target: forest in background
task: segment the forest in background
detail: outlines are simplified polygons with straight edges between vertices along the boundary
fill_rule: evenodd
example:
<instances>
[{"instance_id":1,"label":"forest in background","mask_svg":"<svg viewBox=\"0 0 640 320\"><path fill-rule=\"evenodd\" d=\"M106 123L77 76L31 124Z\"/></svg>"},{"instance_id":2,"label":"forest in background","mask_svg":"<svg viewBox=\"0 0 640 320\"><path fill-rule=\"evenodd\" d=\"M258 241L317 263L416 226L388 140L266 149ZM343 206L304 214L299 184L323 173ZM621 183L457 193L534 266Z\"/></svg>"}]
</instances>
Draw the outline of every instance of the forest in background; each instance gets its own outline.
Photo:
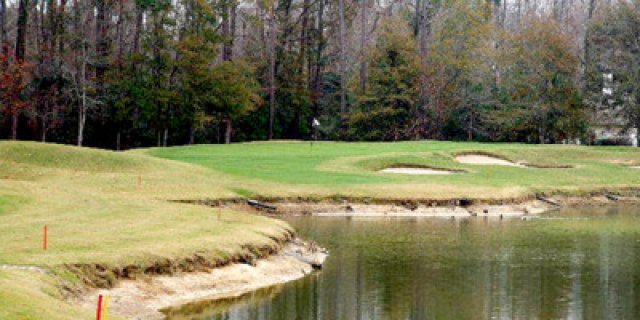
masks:
<instances>
[{"instance_id":1,"label":"forest in background","mask_svg":"<svg viewBox=\"0 0 640 320\"><path fill-rule=\"evenodd\" d=\"M428 139L488 141L512 141L534 143L595 142L591 128L604 121L624 129L640 127L640 0L191 0L0 0L0 138L49 141L115 149L154 146L274 139L312 139L384 141ZM314 131L314 118L321 124Z\"/></svg>"}]
</instances>

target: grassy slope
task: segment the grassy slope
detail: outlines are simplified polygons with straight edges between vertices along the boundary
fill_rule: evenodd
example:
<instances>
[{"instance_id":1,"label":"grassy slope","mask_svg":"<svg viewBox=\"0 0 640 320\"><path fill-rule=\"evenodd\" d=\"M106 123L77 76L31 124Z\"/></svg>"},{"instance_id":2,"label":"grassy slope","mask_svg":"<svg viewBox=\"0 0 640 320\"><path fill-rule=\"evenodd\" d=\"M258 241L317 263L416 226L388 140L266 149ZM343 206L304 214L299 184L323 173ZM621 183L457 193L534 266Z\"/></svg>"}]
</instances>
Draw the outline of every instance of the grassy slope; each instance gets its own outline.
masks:
<instances>
[{"instance_id":1,"label":"grassy slope","mask_svg":"<svg viewBox=\"0 0 640 320\"><path fill-rule=\"evenodd\" d=\"M211 170L192 165L138 155L54 145L23 142L0 142L0 264L35 265L56 269L63 264L100 263L109 266L137 264L144 267L164 258L182 258L191 256L196 252L211 259L220 259L242 252L245 245L273 245L272 237L281 237L290 228L280 221L238 212L223 211L221 221L217 220L217 210L200 206L172 203L164 199L199 197L212 194L231 195L218 182L215 174ZM52 284L53 278L33 272L0 270L0 319L32 318L61 319L77 318L68 315L83 313L68 305L61 309ZM44 253L42 249L42 228L46 223L50 228L50 249ZM142 188L138 191L137 184L138 176L142 176ZM43 310L51 309L51 316Z\"/></svg>"},{"instance_id":2,"label":"grassy slope","mask_svg":"<svg viewBox=\"0 0 640 320\"><path fill-rule=\"evenodd\" d=\"M57 320L80 319L92 319L96 317L91 310L82 310L69 305L63 301L53 279L47 276L41 274L28 271L2 271L0 274L0 319L14 319L27 320L44 319ZM118 319L120 318L111 316L109 319Z\"/></svg>"},{"instance_id":3,"label":"grassy slope","mask_svg":"<svg viewBox=\"0 0 640 320\"><path fill-rule=\"evenodd\" d=\"M381 143L316 143L312 146L308 143L292 142L235 144L231 145L206 145L158 149L138 150L134 152L196 164L224 173L223 182L227 189L233 191L238 195L285 196L313 196L322 197L339 195L356 197L433 199L458 197L485 198L517 197L541 191L559 191L571 193L581 193L605 188L611 190L638 186L640 182L640 169L627 168L628 164L640 164L640 150L628 147L592 147L572 146L462 143L425 141L421 142ZM533 165L550 167L568 165L574 167L569 169L464 165L455 161L455 155L463 152L480 152L489 153L515 161L524 161ZM464 174L441 176L410 176L383 174L374 171L398 163L407 164L416 164L440 168L461 169L469 172Z\"/></svg>"}]
</instances>

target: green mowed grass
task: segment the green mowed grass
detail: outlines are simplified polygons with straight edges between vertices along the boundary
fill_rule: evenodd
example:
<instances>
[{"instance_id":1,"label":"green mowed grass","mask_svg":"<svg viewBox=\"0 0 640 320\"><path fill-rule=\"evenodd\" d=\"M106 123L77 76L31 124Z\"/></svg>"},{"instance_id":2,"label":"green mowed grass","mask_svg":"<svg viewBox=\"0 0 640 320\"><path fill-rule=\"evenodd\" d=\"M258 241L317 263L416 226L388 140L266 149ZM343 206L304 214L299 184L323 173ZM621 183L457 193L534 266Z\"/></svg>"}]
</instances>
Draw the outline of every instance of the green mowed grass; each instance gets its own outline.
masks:
<instances>
[{"instance_id":1,"label":"green mowed grass","mask_svg":"<svg viewBox=\"0 0 640 320\"><path fill-rule=\"evenodd\" d=\"M336 195L390 198L435 198L465 196L480 198L519 196L541 191L558 191L578 193L607 188L611 189L633 187L640 183L640 171L627 166L640 163L640 150L629 147L599 147L544 145L458 143L452 142L420 141L416 142L382 143L348 143L326 142L312 143L294 142L252 143L225 145L203 145L168 148L156 148L142 151L152 156L195 164L245 180L238 185L252 181L256 182L255 189L242 187L245 194L270 196L277 196L282 189L295 190L301 195L331 196ZM534 166L526 168L462 164L455 161L456 155L466 153L485 153L517 162L522 161ZM445 176L431 175L414 176L395 174L381 174L376 170L395 165L420 165L435 168L462 170L466 173Z\"/></svg>"},{"instance_id":2,"label":"green mowed grass","mask_svg":"<svg viewBox=\"0 0 640 320\"><path fill-rule=\"evenodd\" d=\"M257 196L290 198L305 197L323 198L341 196L386 199L427 199L460 197L483 198L518 197L540 191L578 193L604 189L613 190L639 186L640 170L627 167L640 164L640 151L626 147L598 148L593 147L460 143L423 141L396 143L273 142L144 149L119 152L28 142L0 142L0 264L39 266L53 271L67 281L79 281L62 270L64 264L101 264L108 267L130 265L145 267L167 259L183 259L198 254L213 259L224 259L246 251L247 246L270 246L292 229L280 220L227 210L222 211L221 219L217 218L217 209L177 203L172 200L219 199ZM61 278L30 271L0 270L0 319L55 319L80 318L89 313L63 301L59 289ZM572 166L568 168L524 168L460 164L454 160L457 154L476 152L484 153L541 167ZM412 176L377 173L379 169L400 164L458 170L466 173L443 176ZM49 229L49 250L42 250L42 229L45 224Z\"/></svg>"}]
</instances>

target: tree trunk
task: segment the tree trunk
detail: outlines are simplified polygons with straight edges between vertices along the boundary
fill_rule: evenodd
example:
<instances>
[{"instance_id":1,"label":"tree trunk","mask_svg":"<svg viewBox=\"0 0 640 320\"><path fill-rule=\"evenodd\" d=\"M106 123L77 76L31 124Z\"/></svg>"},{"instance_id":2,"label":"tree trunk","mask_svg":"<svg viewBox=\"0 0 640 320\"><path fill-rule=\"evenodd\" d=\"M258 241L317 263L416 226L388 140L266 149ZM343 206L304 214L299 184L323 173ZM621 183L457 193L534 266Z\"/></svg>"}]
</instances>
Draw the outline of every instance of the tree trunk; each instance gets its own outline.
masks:
<instances>
[{"instance_id":1,"label":"tree trunk","mask_svg":"<svg viewBox=\"0 0 640 320\"><path fill-rule=\"evenodd\" d=\"M65 42L63 38L65 35L65 25L67 20L66 17L66 8L67 0L60 0L60 4L58 17L57 24L57 28L59 36L58 55L61 59L64 57L65 47Z\"/></svg>"},{"instance_id":2,"label":"tree trunk","mask_svg":"<svg viewBox=\"0 0 640 320\"><path fill-rule=\"evenodd\" d=\"M11 124L12 122L11 129L11 139L16 141L17 137L18 117L17 111L15 107L11 116Z\"/></svg>"},{"instance_id":3,"label":"tree trunk","mask_svg":"<svg viewBox=\"0 0 640 320\"><path fill-rule=\"evenodd\" d=\"M235 34L236 10L237 4L232 0L227 0L223 2L222 8L223 12L222 17L222 23L221 27L223 34L224 38L223 49L223 61L231 61L233 57L233 47Z\"/></svg>"},{"instance_id":4,"label":"tree trunk","mask_svg":"<svg viewBox=\"0 0 640 320\"><path fill-rule=\"evenodd\" d=\"M7 57L9 48L8 47L8 43L6 23L6 13L7 7L6 0L0 0L0 48L3 56Z\"/></svg>"},{"instance_id":5,"label":"tree trunk","mask_svg":"<svg viewBox=\"0 0 640 320\"><path fill-rule=\"evenodd\" d=\"M43 115L41 118L41 142L46 142L47 132L47 117Z\"/></svg>"},{"instance_id":6,"label":"tree trunk","mask_svg":"<svg viewBox=\"0 0 640 320\"><path fill-rule=\"evenodd\" d=\"M303 10L301 18L300 44L299 63L299 67L298 71L300 74L304 74L305 64L305 60L307 56L307 49L309 41L308 39L309 31L309 18L310 4L310 0L303 0Z\"/></svg>"},{"instance_id":7,"label":"tree trunk","mask_svg":"<svg viewBox=\"0 0 640 320\"><path fill-rule=\"evenodd\" d=\"M139 5L136 5L136 12L135 27L133 39L132 54L137 53L139 52L139 48L140 36L143 23L143 18L144 12L143 8Z\"/></svg>"},{"instance_id":8,"label":"tree trunk","mask_svg":"<svg viewBox=\"0 0 640 320\"><path fill-rule=\"evenodd\" d=\"M27 26L28 16L28 0L19 0L18 16L17 23L17 27L15 47L15 56L18 63L24 62L25 55L26 39Z\"/></svg>"},{"instance_id":9,"label":"tree trunk","mask_svg":"<svg viewBox=\"0 0 640 320\"><path fill-rule=\"evenodd\" d=\"M587 65L589 64L590 56L589 26L588 26L591 19L592 19L596 4L596 0L589 0L588 4L586 21L584 23L585 33L584 31L583 47L581 61L581 66L580 70L581 74L580 77L582 90L586 90L587 80Z\"/></svg>"},{"instance_id":10,"label":"tree trunk","mask_svg":"<svg viewBox=\"0 0 640 320\"><path fill-rule=\"evenodd\" d=\"M193 145L194 144L195 136L195 130L192 125L191 127L190 125L189 130L189 136L188 143L189 145Z\"/></svg>"},{"instance_id":11,"label":"tree trunk","mask_svg":"<svg viewBox=\"0 0 640 320\"><path fill-rule=\"evenodd\" d=\"M79 117L78 126L77 145L82 147L83 143L83 136L85 121L85 117L82 106L80 106L79 109Z\"/></svg>"},{"instance_id":12,"label":"tree trunk","mask_svg":"<svg viewBox=\"0 0 640 320\"><path fill-rule=\"evenodd\" d=\"M163 143L163 147L167 147L168 139L168 133L169 129L166 127L164 128Z\"/></svg>"},{"instance_id":13,"label":"tree trunk","mask_svg":"<svg viewBox=\"0 0 640 320\"><path fill-rule=\"evenodd\" d=\"M226 125L225 136L225 144L229 144L231 142L232 130L232 120L230 119L226 119L225 121Z\"/></svg>"},{"instance_id":14,"label":"tree trunk","mask_svg":"<svg viewBox=\"0 0 640 320\"><path fill-rule=\"evenodd\" d=\"M108 66L108 20L110 20L107 14L107 0L96 0L95 47L96 56L95 73L96 84L98 96L104 95L104 76L107 70Z\"/></svg>"},{"instance_id":15,"label":"tree trunk","mask_svg":"<svg viewBox=\"0 0 640 320\"><path fill-rule=\"evenodd\" d=\"M48 10L47 14L48 18L48 33L49 37L47 47L48 52L48 56L50 63L55 63L57 57L56 55L57 51L58 25L58 16L57 0L48 0Z\"/></svg>"},{"instance_id":16,"label":"tree trunk","mask_svg":"<svg viewBox=\"0 0 640 320\"><path fill-rule=\"evenodd\" d=\"M545 144L546 133L545 126L545 116L546 115L542 114L540 116L540 121L538 131L539 139L539 143L541 144Z\"/></svg>"},{"instance_id":17,"label":"tree trunk","mask_svg":"<svg viewBox=\"0 0 640 320\"><path fill-rule=\"evenodd\" d=\"M124 0L118 0L118 18L116 26L116 37L118 45L118 49L116 59L116 63L118 68L122 68L123 59L124 51L124 25L123 27L124 21Z\"/></svg>"},{"instance_id":18,"label":"tree trunk","mask_svg":"<svg viewBox=\"0 0 640 320\"><path fill-rule=\"evenodd\" d=\"M322 54L324 47L324 1L320 0L317 5L319 5L317 19L317 27L316 52L314 70L313 93L312 97L313 101L313 117L317 117L320 112L320 104L319 102L322 91Z\"/></svg>"},{"instance_id":19,"label":"tree trunk","mask_svg":"<svg viewBox=\"0 0 640 320\"><path fill-rule=\"evenodd\" d=\"M269 112L268 135L268 140L272 140L274 136L273 133L274 122L275 112L275 91L276 53L275 55L276 47L276 29L275 4L273 4L270 9L269 24L269 92Z\"/></svg>"},{"instance_id":20,"label":"tree trunk","mask_svg":"<svg viewBox=\"0 0 640 320\"><path fill-rule=\"evenodd\" d=\"M221 33L222 31L223 40L222 57L223 61L229 61L229 43L230 33L229 10L229 0L220 0L220 4L222 12L221 16L222 20L220 25Z\"/></svg>"},{"instance_id":21,"label":"tree trunk","mask_svg":"<svg viewBox=\"0 0 640 320\"><path fill-rule=\"evenodd\" d=\"M47 132L47 128L45 127L43 127L41 133L41 142L45 143L46 141Z\"/></svg>"},{"instance_id":22,"label":"tree trunk","mask_svg":"<svg viewBox=\"0 0 640 320\"><path fill-rule=\"evenodd\" d=\"M420 3L420 7L416 9L418 12L418 25L419 47L419 51L421 60L423 64L426 64L426 61L428 53L428 37L430 30L430 12L429 14L430 6L430 0L422 0Z\"/></svg>"},{"instance_id":23,"label":"tree trunk","mask_svg":"<svg viewBox=\"0 0 640 320\"><path fill-rule=\"evenodd\" d=\"M233 1L231 2L230 13L230 36L228 48L228 52L229 60L233 60L233 52L235 40L236 31L237 15L237 11L238 3L237 1Z\"/></svg>"},{"instance_id":24,"label":"tree trunk","mask_svg":"<svg viewBox=\"0 0 640 320\"><path fill-rule=\"evenodd\" d=\"M364 94L366 90L367 65L366 58L367 27L367 0L361 0L361 24L360 47L360 71L359 88L361 93Z\"/></svg>"},{"instance_id":25,"label":"tree trunk","mask_svg":"<svg viewBox=\"0 0 640 320\"><path fill-rule=\"evenodd\" d=\"M420 33L420 20L421 16L420 14L421 4L421 0L415 0L414 6L415 10L415 15L413 23L413 30L414 36L417 40Z\"/></svg>"},{"instance_id":26,"label":"tree trunk","mask_svg":"<svg viewBox=\"0 0 640 320\"><path fill-rule=\"evenodd\" d=\"M338 0L339 18L339 51L340 59L339 63L340 83L340 108L341 130L344 132L346 129L347 108L346 93L346 46L345 13L344 0Z\"/></svg>"},{"instance_id":27,"label":"tree trunk","mask_svg":"<svg viewBox=\"0 0 640 320\"><path fill-rule=\"evenodd\" d=\"M515 24L516 28L519 28L521 22L522 12L522 0L517 0L516 13Z\"/></svg>"},{"instance_id":28,"label":"tree trunk","mask_svg":"<svg viewBox=\"0 0 640 320\"><path fill-rule=\"evenodd\" d=\"M47 58L49 50L48 49L48 40L49 38L48 33L48 29L45 23L45 11L46 7L50 5L51 0L46 0L41 2L39 14L36 14L37 18L37 23L39 30L39 36L36 41L39 55L38 56L40 64L38 66L38 72L43 73L42 69L47 66L50 65L50 61L45 61ZM46 11L49 12L48 8Z\"/></svg>"},{"instance_id":29,"label":"tree trunk","mask_svg":"<svg viewBox=\"0 0 640 320\"><path fill-rule=\"evenodd\" d=\"M121 132L122 131L118 130L116 136L116 150L119 151L121 150Z\"/></svg>"},{"instance_id":30,"label":"tree trunk","mask_svg":"<svg viewBox=\"0 0 640 320\"><path fill-rule=\"evenodd\" d=\"M470 109L469 116L468 136L468 141L473 141L473 136L474 122L474 118L473 111L474 110Z\"/></svg>"},{"instance_id":31,"label":"tree trunk","mask_svg":"<svg viewBox=\"0 0 640 320\"><path fill-rule=\"evenodd\" d=\"M82 60L80 68L80 74L79 79L81 91L81 99L80 104L78 107L78 132L77 143L79 147L83 145L84 130L86 121L87 109L87 98L86 91L87 93L86 82L87 51L86 45L82 43Z\"/></svg>"},{"instance_id":32,"label":"tree trunk","mask_svg":"<svg viewBox=\"0 0 640 320\"><path fill-rule=\"evenodd\" d=\"M310 32L309 21L309 15L311 7L311 0L303 0L303 11L301 14L300 43L300 49L298 57L298 72L301 76L296 86L300 93L304 95L305 89L309 88L310 79L308 71L305 75L305 69L309 64L305 62L308 60L308 55L307 51L309 44L309 36ZM296 122L295 131L297 139L304 137L301 131L303 115L303 107L301 106L296 109ZM312 118L308 119L309 124Z\"/></svg>"},{"instance_id":33,"label":"tree trunk","mask_svg":"<svg viewBox=\"0 0 640 320\"><path fill-rule=\"evenodd\" d=\"M428 37L430 30L430 0L424 0L420 1L416 0L416 30L419 46L419 52L421 67L424 68L428 65ZM426 137L427 129L427 118L429 106L428 85L428 80L425 72L421 72L420 79L418 113L418 121L416 133L416 137L419 139Z\"/></svg>"}]
</instances>

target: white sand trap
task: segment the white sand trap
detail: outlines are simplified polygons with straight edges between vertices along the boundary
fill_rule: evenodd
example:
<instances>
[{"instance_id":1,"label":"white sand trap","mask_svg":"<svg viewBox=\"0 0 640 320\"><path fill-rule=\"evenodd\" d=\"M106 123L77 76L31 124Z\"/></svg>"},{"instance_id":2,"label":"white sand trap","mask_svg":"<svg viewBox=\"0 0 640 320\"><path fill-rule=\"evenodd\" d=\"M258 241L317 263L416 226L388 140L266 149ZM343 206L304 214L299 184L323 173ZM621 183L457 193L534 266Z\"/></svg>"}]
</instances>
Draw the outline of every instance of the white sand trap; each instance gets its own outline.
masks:
<instances>
[{"instance_id":1,"label":"white sand trap","mask_svg":"<svg viewBox=\"0 0 640 320\"><path fill-rule=\"evenodd\" d=\"M521 164L498 158L485 155L462 155L455 157L456 161L464 164L481 165L496 165L518 167L527 167Z\"/></svg>"},{"instance_id":2,"label":"white sand trap","mask_svg":"<svg viewBox=\"0 0 640 320\"><path fill-rule=\"evenodd\" d=\"M383 173L401 174L412 175L447 175L457 173L452 171L432 169L428 168L401 167L390 167L392 168L387 168L377 171Z\"/></svg>"},{"instance_id":3,"label":"white sand trap","mask_svg":"<svg viewBox=\"0 0 640 320\"><path fill-rule=\"evenodd\" d=\"M632 166L629 168L636 169L640 169L640 166Z\"/></svg>"}]
</instances>

